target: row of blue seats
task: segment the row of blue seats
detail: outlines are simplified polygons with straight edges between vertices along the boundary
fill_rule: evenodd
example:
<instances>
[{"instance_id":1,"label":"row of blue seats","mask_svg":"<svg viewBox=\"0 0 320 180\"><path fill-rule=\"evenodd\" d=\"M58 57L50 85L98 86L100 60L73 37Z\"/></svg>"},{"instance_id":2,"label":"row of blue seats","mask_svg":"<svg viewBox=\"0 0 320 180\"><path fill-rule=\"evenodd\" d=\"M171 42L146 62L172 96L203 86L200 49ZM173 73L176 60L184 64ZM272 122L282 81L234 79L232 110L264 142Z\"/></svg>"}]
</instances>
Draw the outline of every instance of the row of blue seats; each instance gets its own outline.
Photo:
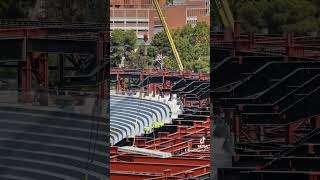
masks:
<instances>
[{"instance_id":1,"label":"row of blue seats","mask_svg":"<svg viewBox=\"0 0 320 180\"><path fill-rule=\"evenodd\" d=\"M123 139L127 137L132 137L135 135L141 135L144 131L145 126L152 126L153 122L163 121L168 122L171 118L169 106L163 103L135 97L126 96L122 96L112 95L110 99L110 142L112 146L119 142Z\"/></svg>"}]
</instances>

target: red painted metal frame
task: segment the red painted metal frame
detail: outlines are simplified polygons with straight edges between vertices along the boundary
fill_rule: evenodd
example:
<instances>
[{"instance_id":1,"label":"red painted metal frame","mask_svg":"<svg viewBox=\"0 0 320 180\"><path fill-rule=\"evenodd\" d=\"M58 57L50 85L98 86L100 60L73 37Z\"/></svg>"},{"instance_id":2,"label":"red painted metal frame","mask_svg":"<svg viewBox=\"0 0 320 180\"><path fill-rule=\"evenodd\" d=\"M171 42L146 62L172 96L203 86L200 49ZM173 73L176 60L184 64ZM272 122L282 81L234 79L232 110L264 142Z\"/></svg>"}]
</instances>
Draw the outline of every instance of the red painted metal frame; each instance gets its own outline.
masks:
<instances>
[{"instance_id":1,"label":"red painted metal frame","mask_svg":"<svg viewBox=\"0 0 320 180\"><path fill-rule=\"evenodd\" d=\"M112 75L116 76L116 93L119 94L126 91L126 82L125 77L135 76L139 78L141 83L144 79L144 77L153 76L151 75L157 76L161 76L165 79L165 77L179 77L185 79L196 79L204 81L209 79L209 74L207 73L194 73L186 71L182 72L171 71L163 70L155 70L151 69L145 70L120 69L111 69L110 75ZM158 91L166 90L170 90L171 86L173 86L173 82L169 80L166 80L161 84L150 83L147 87L148 91L148 93L153 94L157 94L160 92Z\"/></svg>"},{"instance_id":2,"label":"red painted metal frame","mask_svg":"<svg viewBox=\"0 0 320 180\"><path fill-rule=\"evenodd\" d=\"M309 57L316 58L320 57L320 42L319 37L295 37L293 33L288 33L284 35L266 34L244 33L240 33L240 24L236 21L235 28L235 32L230 31L226 30L223 34L221 33L211 33L211 47L216 47L232 49L234 56L238 52L252 52L274 54L280 54L285 55L291 57Z\"/></svg>"},{"instance_id":3,"label":"red painted metal frame","mask_svg":"<svg viewBox=\"0 0 320 180\"><path fill-rule=\"evenodd\" d=\"M2 26L0 29L0 38L9 40L19 38L23 39L22 49L21 49L23 56L24 62L20 65L21 78L20 76L21 81L19 86L22 90L24 95L24 100L28 101L28 95L32 89L32 75L33 71L38 73L34 74L39 81L38 82L39 87L44 92L48 91L49 86L49 82L48 77L49 73L48 66L48 55L44 52L31 52L27 51L28 47L27 47L29 39L37 39L48 38L52 40L72 39L77 41L86 40L96 41L96 49L97 65L101 65L107 52L105 52L105 43L109 38L108 33L98 33L90 32L82 33L68 32L68 30L53 31L48 27L10 27ZM102 78L102 81L99 85L98 83L99 95L102 99L106 97L106 83L103 79L106 71L104 70L102 74L100 74L100 78ZM32 61L39 61L39 69L32 69Z\"/></svg>"},{"instance_id":4,"label":"red painted metal frame","mask_svg":"<svg viewBox=\"0 0 320 180\"><path fill-rule=\"evenodd\" d=\"M177 179L195 177L209 172L210 170L209 164L210 164L210 151L202 152L194 152L189 150L196 148L201 137L205 136L209 139L208 135L210 134L210 121L195 121L193 127L177 127L177 132L171 134L165 133L160 133L158 138L152 140L148 140L143 137L137 137L135 146L148 149L156 149L162 151L173 153L174 156L170 158L159 158L128 154L119 152L117 147L111 147L110 151L111 155L111 180L120 180L121 178L136 179L146 179L150 180L163 179ZM191 139L186 141L185 139Z\"/></svg>"}]
</instances>

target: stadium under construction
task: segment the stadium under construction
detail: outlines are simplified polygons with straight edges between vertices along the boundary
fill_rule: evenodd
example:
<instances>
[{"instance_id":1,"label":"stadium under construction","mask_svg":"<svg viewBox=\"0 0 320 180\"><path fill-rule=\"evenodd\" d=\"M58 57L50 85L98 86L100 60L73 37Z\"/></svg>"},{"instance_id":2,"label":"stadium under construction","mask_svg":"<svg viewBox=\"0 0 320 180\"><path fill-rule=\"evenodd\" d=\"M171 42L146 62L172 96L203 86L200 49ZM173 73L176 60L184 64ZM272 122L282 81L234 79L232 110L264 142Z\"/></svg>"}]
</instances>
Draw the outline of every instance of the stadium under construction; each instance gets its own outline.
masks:
<instances>
[{"instance_id":1,"label":"stadium under construction","mask_svg":"<svg viewBox=\"0 0 320 180\"><path fill-rule=\"evenodd\" d=\"M82 179L143 180L177 179L202 180L208 179L231 180L271 180L283 178L302 180L320 180L319 162L320 158L320 111L318 107L320 98L320 70L320 37L298 37L291 33L282 35L270 34L240 33L240 24L236 22L232 31L226 29L223 33L211 32L211 74L195 73L185 71L109 69L108 53L109 33L105 25L89 24L70 24L47 22L0 20L0 69L12 69L16 72L13 86L10 78L0 77L2 89L0 101L0 179L8 180L17 179ZM49 72L56 72L57 76L54 84L64 88L56 88L49 80ZM105 99L110 96L110 114L106 114L108 108ZM55 64L48 64L49 55L54 55Z\"/></svg>"},{"instance_id":2,"label":"stadium under construction","mask_svg":"<svg viewBox=\"0 0 320 180\"><path fill-rule=\"evenodd\" d=\"M283 35L271 34L240 33L240 22L235 22L227 1L223 0L215 0L216 6L225 29L222 33L210 32L211 52L211 71L210 78L206 75L195 75L185 72L165 21L159 7L156 7L163 26L180 69L179 73L162 71L154 72L114 70L111 74L115 89L116 99L122 99L115 102L111 101L111 116L117 116L111 124L112 139L113 145L110 152L110 174L112 179L202 179L237 180L263 180L284 178L313 180L320 179L319 169L316 163L319 159L319 111L317 107L319 100L319 85L317 67L320 53L318 37L295 37L293 33L288 33ZM129 121L131 118L131 125L117 129L121 122ZM165 125L160 127L154 126L159 121ZM137 81L136 88L130 84ZM125 138L117 143L120 137ZM146 129L141 128L146 125Z\"/></svg>"},{"instance_id":3,"label":"stadium under construction","mask_svg":"<svg viewBox=\"0 0 320 180\"><path fill-rule=\"evenodd\" d=\"M113 69L111 72L111 85L114 89L111 94L110 111L111 115L110 124L110 133L111 143L110 156L110 176L112 180L129 179L176 179L196 177L200 179L208 178L210 170L210 114L209 107L210 83L208 74L185 73L181 73L165 71L148 71L126 70Z\"/></svg>"},{"instance_id":4,"label":"stadium under construction","mask_svg":"<svg viewBox=\"0 0 320 180\"><path fill-rule=\"evenodd\" d=\"M240 33L240 24L236 22L234 26L234 34L229 31L223 33L211 33L212 60L211 85L213 92L213 111L215 115L213 122L217 122L222 119L229 125L233 136L234 148L234 155L232 159L232 166L224 167L220 166L217 172L218 179L227 180L231 179L240 180L244 179L261 180L278 179L282 178L314 180L320 178L318 162L319 162L319 119L320 111L318 107L319 103L319 92L318 67L320 55L319 37L295 37L293 33L289 33L282 35L261 35L252 33L246 34ZM215 151L210 162L215 163ZM215 131L212 138L214 148Z\"/></svg>"},{"instance_id":5,"label":"stadium under construction","mask_svg":"<svg viewBox=\"0 0 320 180\"><path fill-rule=\"evenodd\" d=\"M227 30L223 33L211 33L211 82L207 75L201 74L167 72L161 71L157 72L121 70L114 69L111 73L111 79L114 83L116 99L122 97L122 111L126 111L126 115L131 117L131 127L125 130L127 137L110 148L110 173L112 179L188 179L261 180L284 178L313 180L319 178L319 171L317 163L319 159L319 119L320 110L318 109L319 93L318 65L320 56L319 37L296 37L291 33L282 35L272 34L266 35L250 33L248 34L240 33L240 24L235 22L235 32ZM142 124L150 126L152 122L148 116L154 121L165 120L165 125L151 132L143 133ZM157 116L150 111L152 103L157 103L163 114L156 112ZM121 114L116 108L113 112L112 107L117 106L111 100L111 116ZM163 118L166 110L172 115L167 118ZM137 111L133 112L130 106L136 106ZM151 114L144 113L143 107ZM138 149L147 149L153 151L142 151ZM146 116L145 120L136 117ZM125 84L125 82L137 82L132 84ZM132 148L121 148L124 146L132 146ZM210 108L213 113L210 120ZM160 154L165 152L170 154Z\"/></svg>"}]
</instances>

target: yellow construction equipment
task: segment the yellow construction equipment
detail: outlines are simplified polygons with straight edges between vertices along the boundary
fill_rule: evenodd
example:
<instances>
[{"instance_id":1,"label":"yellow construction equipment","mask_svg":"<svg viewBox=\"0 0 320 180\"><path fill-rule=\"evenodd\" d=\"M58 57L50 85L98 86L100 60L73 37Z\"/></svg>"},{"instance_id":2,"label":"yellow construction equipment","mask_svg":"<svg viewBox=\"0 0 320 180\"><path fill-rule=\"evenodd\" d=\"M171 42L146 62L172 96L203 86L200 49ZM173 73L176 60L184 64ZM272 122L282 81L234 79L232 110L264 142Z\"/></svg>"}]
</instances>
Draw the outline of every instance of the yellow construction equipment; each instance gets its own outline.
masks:
<instances>
[{"instance_id":1,"label":"yellow construction equipment","mask_svg":"<svg viewBox=\"0 0 320 180\"><path fill-rule=\"evenodd\" d=\"M164 17L164 16L159 3L158 0L153 0L153 3L156 9L160 19L163 26L168 39L172 50L176 60L178 64L179 70L182 71L184 70L184 68L180 58L179 54L177 50L174 42L169 29Z\"/></svg>"},{"instance_id":2,"label":"yellow construction equipment","mask_svg":"<svg viewBox=\"0 0 320 180\"><path fill-rule=\"evenodd\" d=\"M222 22L225 28L231 28L233 31L234 27L234 20L233 15L230 8L227 0L215 0L216 5L220 15L221 19Z\"/></svg>"},{"instance_id":3,"label":"yellow construction equipment","mask_svg":"<svg viewBox=\"0 0 320 180\"><path fill-rule=\"evenodd\" d=\"M172 50L176 60L178 64L179 70L183 72L184 68L178 52L177 50L171 34L167 24L165 20L164 16L159 3L158 0L153 0L153 3L156 9L160 19L163 26L168 39ZM229 5L227 0L215 0L215 2L221 18L221 20L225 28L229 28L232 29L233 32L234 28L234 24L235 22Z\"/></svg>"}]
</instances>

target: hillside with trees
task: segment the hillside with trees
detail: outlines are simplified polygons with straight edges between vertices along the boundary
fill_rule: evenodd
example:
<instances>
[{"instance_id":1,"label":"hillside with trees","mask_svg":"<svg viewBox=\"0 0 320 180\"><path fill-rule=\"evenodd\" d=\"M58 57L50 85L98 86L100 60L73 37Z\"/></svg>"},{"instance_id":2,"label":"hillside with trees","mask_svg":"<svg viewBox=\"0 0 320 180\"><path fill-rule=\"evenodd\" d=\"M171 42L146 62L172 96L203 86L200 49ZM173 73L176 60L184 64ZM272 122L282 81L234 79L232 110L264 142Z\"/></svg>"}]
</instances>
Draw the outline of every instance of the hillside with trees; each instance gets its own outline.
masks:
<instances>
[{"instance_id":1,"label":"hillside with trees","mask_svg":"<svg viewBox=\"0 0 320 180\"><path fill-rule=\"evenodd\" d=\"M315 32L319 32L320 28L320 0L261 0L257 1L235 0L229 0L230 7L236 20L240 21L241 23L242 30L247 32L268 33L274 33L295 32L296 34L307 35ZM219 19L214 7L213 11L215 11L214 16L215 14L214 20L217 20ZM216 21L212 24L217 28L218 23L215 23Z\"/></svg>"},{"instance_id":2,"label":"hillside with trees","mask_svg":"<svg viewBox=\"0 0 320 180\"><path fill-rule=\"evenodd\" d=\"M34 0L1 0L0 3L0 17L3 19L12 19L19 18L19 19L27 17L29 15L30 7L31 9L34 3Z\"/></svg>"}]
</instances>

